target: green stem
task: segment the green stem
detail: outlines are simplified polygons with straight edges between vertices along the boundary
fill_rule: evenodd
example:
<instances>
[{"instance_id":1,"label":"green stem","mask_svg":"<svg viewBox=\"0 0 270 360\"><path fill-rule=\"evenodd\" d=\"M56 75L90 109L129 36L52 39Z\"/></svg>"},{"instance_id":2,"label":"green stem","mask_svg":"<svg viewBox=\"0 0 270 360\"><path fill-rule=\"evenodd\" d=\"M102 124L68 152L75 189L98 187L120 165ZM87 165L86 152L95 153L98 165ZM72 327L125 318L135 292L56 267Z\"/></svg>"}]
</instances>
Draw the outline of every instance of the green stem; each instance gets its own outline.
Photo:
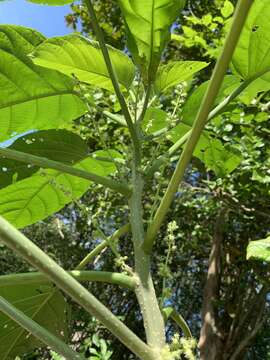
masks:
<instances>
[{"instance_id":1,"label":"green stem","mask_svg":"<svg viewBox=\"0 0 270 360\"><path fill-rule=\"evenodd\" d=\"M139 124L140 122L141 124L144 119L148 106L150 98L152 86L150 85L149 85L146 90L143 106L141 113L138 120Z\"/></svg>"},{"instance_id":2,"label":"green stem","mask_svg":"<svg viewBox=\"0 0 270 360\"><path fill-rule=\"evenodd\" d=\"M104 282L119 285L125 288L129 289L134 290L136 284L135 279L131 277L124 274L118 273L109 272L101 271L83 271L74 270L66 272L69 274L79 282ZM2 287L18 285L43 284L47 284L51 282L43 273L37 272L32 272L30 273L24 273L5 275L0 276L0 288Z\"/></svg>"},{"instance_id":3,"label":"green stem","mask_svg":"<svg viewBox=\"0 0 270 360\"><path fill-rule=\"evenodd\" d=\"M65 357L65 359L70 360L81 360L85 359L84 357L74 351L67 345L62 341L37 323L7 301L2 297L0 295L0 312L2 312L14 321L19 325L41 341L43 343L48 346L53 350Z\"/></svg>"},{"instance_id":4,"label":"green stem","mask_svg":"<svg viewBox=\"0 0 270 360\"><path fill-rule=\"evenodd\" d=\"M103 111L103 114L108 118L116 122L122 126L127 126L127 124L123 116L117 114L113 114L108 111Z\"/></svg>"},{"instance_id":5,"label":"green stem","mask_svg":"<svg viewBox=\"0 0 270 360\"><path fill-rule=\"evenodd\" d=\"M154 354L151 348L149 347L141 340L107 308L100 302L86 289L79 283L44 252L4 219L0 216L0 241L2 242L27 261L33 266L45 275L48 279L54 283L87 311L94 316L113 334L137 356L145 360L155 360Z\"/></svg>"},{"instance_id":6,"label":"green stem","mask_svg":"<svg viewBox=\"0 0 270 360\"><path fill-rule=\"evenodd\" d=\"M106 248L108 247L108 241L106 240L104 240L91 251L80 263L76 268L76 270L80 270L84 268L97 256ZM109 239L110 242L114 242L115 241L125 234L130 231L130 224L126 224L115 232Z\"/></svg>"},{"instance_id":7,"label":"green stem","mask_svg":"<svg viewBox=\"0 0 270 360\"><path fill-rule=\"evenodd\" d=\"M133 194L129 200L130 214L130 219L135 259L135 273L137 277L137 284L135 291L140 307L142 314L147 341L148 345L155 351L156 356L156 360L160 359L160 354L162 349L165 345L165 328L163 318L158 303L151 275L151 265L150 256L143 251L142 246L144 240L143 211L142 207L143 185L143 179L140 170L140 159L139 154L134 153L132 172L132 184L134 188Z\"/></svg>"},{"instance_id":8,"label":"green stem","mask_svg":"<svg viewBox=\"0 0 270 360\"><path fill-rule=\"evenodd\" d=\"M114 70L104 38L102 31L99 25L93 5L91 0L85 0L86 6L89 12L91 21L103 55L107 68L111 80L117 97L127 124L133 143L134 148L137 152L139 149L139 145L137 139L136 131L133 123L131 117L129 110L124 97L120 89L119 82L118 84L117 76Z\"/></svg>"},{"instance_id":9,"label":"green stem","mask_svg":"<svg viewBox=\"0 0 270 360\"><path fill-rule=\"evenodd\" d=\"M73 167L56 161L50 160L46 158L36 156L31 154L18 151L6 148L0 148L0 155L5 157L11 159L21 162L38 166L42 168L47 168L52 169L75 176L85 179L104 186L110 189L118 192L124 195L130 195L131 189L126 184L115 181L108 178L104 177L82 170Z\"/></svg>"},{"instance_id":10,"label":"green stem","mask_svg":"<svg viewBox=\"0 0 270 360\"><path fill-rule=\"evenodd\" d=\"M146 252L151 253L152 248L157 234L173 200L175 194L184 176L185 171L187 167L207 121L209 114L214 103L215 99L218 94L238 40L252 4L253 4L253 0L240 0L236 9L232 25L224 45L222 53L216 65L208 87L197 115L189 138L184 148L174 173L152 223L149 226L143 247Z\"/></svg>"}]
</instances>

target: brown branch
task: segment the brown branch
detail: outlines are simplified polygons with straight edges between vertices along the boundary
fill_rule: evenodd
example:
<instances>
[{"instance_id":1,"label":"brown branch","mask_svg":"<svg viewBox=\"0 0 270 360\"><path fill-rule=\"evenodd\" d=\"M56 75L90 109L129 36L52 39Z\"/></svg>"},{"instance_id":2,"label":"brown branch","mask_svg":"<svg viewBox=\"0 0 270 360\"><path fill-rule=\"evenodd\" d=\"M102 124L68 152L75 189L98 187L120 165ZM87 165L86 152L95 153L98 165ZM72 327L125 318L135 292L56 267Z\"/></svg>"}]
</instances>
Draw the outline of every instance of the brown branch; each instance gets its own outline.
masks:
<instances>
[{"instance_id":1,"label":"brown branch","mask_svg":"<svg viewBox=\"0 0 270 360\"><path fill-rule=\"evenodd\" d=\"M215 303L217 300L219 295L221 268L221 250L223 239L223 225L224 225L226 210L221 210L218 215L215 226L213 237L212 247L209 262L207 278L204 290L202 310L202 325L199 342L200 356L200 360L213 360L217 359L217 354L219 353L220 343L220 335L218 330L217 317L217 313Z\"/></svg>"},{"instance_id":2,"label":"brown branch","mask_svg":"<svg viewBox=\"0 0 270 360\"><path fill-rule=\"evenodd\" d=\"M264 286L260 293L252 297L252 301L248 304L250 305L244 315L243 311L238 325L235 324L233 333L230 342L228 338L226 345L224 349L223 359L228 360L237 359L239 354L247 347L258 332L263 324L264 320L263 315L265 308L267 290Z\"/></svg>"},{"instance_id":3,"label":"brown branch","mask_svg":"<svg viewBox=\"0 0 270 360\"><path fill-rule=\"evenodd\" d=\"M262 308L259 314L258 315L255 325L252 330L239 344L235 350L232 355L229 359L232 360L237 360L238 355L248 346L252 340L257 334L263 325L264 321L265 321L265 317L263 317L264 307L263 305Z\"/></svg>"}]
</instances>

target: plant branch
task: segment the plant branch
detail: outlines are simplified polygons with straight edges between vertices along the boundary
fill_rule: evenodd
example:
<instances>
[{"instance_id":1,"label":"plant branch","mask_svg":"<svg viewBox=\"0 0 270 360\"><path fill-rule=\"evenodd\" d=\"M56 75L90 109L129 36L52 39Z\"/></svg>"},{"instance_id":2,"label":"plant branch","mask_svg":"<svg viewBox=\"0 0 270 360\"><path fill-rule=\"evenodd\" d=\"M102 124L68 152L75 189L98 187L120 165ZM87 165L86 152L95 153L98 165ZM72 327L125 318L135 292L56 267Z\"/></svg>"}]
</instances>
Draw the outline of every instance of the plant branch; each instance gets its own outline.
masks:
<instances>
[{"instance_id":1,"label":"plant branch","mask_svg":"<svg viewBox=\"0 0 270 360\"><path fill-rule=\"evenodd\" d=\"M134 279L130 276L124 274L111 272L99 271L83 271L74 270L66 272L69 274L79 282L104 282L119 285L130 290L134 290L136 284ZM18 285L43 284L47 284L51 282L43 273L37 272L32 272L30 273L24 273L5 275L0 276L0 288L2 287Z\"/></svg>"},{"instance_id":2,"label":"plant branch","mask_svg":"<svg viewBox=\"0 0 270 360\"><path fill-rule=\"evenodd\" d=\"M104 38L102 31L99 25L93 5L91 0L85 0L86 6L89 12L90 18L92 22L93 28L97 37L107 68L109 74L115 91L117 97L119 102L124 116L131 136L135 150L137 151L139 150L139 146L136 132L130 113L124 97L121 91L113 65L111 61L107 47Z\"/></svg>"},{"instance_id":3,"label":"plant branch","mask_svg":"<svg viewBox=\"0 0 270 360\"><path fill-rule=\"evenodd\" d=\"M108 247L108 240L104 240L91 251L80 263L76 268L76 270L80 270L86 267L87 263L88 264L106 248ZM114 233L109 239L109 242L113 242L115 241L130 231L130 224L126 224L116 231Z\"/></svg>"},{"instance_id":4,"label":"plant branch","mask_svg":"<svg viewBox=\"0 0 270 360\"><path fill-rule=\"evenodd\" d=\"M141 340L107 308L100 302L85 288L79 283L44 252L9 223L0 216L0 241L13 250L20 256L45 275L48 279L54 283L87 311L94 316L113 334L136 355L146 360L155 360L154 351Z\"/></svg>"},{"instance_id":5,"label":"plant branch","mask_svg":"<svg viewBox=\"0 0 270 360\"><path fill-rule=\"evenodd\" d=\"M151 88L152 90L151 83L146 89L145 97L144 100L143 107L138 120L139 124L140 122L141 124L144 119L148 106L150 98L151 92Z\"/></svg>"},{"instance_id":6,"label":"plant branch","mask_svg":"<svg viewBox=\"0 0 270 360\"><path fill-rule=\"evenodd\" d=\"M76 168L56 161L26 153L6 148L0 148L0 155L6 158L29 164L38 166L42 168L47 168L52 169L68 174L82 178L104 186L110 189L118 192L124 195L130 195L131 190L127 185L99 175L82 170Z\"/></svg>"},{"instance_id":7,"label":"plant branch","mask_svg":"<svg viewBox=\"0 0 270 360\"><path fill-rule=\"evenodd\" d=\"M253 4L253 0L240 0L236 9L231 28L225 41L222 53L216 65L207 90L197 115L189 138L184 148L174 173L152 223L149 226L143 247L146 252L150 253L152 249L156 236L169 209L179 185L184 177L185 171L191 159L192 155L207 121L209 114L214 103L215 99L218 94L238 40L252 4Z\"/></svg>"},{"instance_id":8,"label":"plant branch","mask_svg":"<svg viewBox=\"0 0 270 360\"><path fill-rule=\"evenodd\" d=\"M108 118L118 123L119 125L124 126L125 126L126 128L127 124L125 120L124 117L118 114L109 113L111 112L105 110L104 112L102 109L102 113Z\"/></svg>"},{"instance_id":9,"label":"plant branch","mask_svg":"<svg viewBox=\"0 0 270 360\"><path fill-rule=\"evenodd\" d=\"M65 357L65 359L70 360L81 360L85 359L84 357L74 351L67 345L61 340L48 331L11 304L2 297L0 295L0 312L2 312L14 321L19 325L41 341L43 343L48 346L53 350Z\"/></svg>"}]
</instances>

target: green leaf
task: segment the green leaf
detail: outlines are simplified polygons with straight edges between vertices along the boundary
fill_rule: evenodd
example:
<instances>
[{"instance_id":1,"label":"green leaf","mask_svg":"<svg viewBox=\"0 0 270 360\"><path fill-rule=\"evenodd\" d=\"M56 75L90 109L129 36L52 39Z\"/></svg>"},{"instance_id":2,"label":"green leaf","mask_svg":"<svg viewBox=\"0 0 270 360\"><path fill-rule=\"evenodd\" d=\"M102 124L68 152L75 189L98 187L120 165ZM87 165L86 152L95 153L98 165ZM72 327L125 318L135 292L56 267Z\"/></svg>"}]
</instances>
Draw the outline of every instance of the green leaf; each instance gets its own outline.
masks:
<instances>
[{"instance_id":1,"label":"green leaf","mask_svg":"<svg viewBox=\"0 0 270 360\"><path fill-rule=\"evenodd\" d=\"M57 70L69 76L78 78L80 81L106 89L113 90L113 88L102 53L99 47L98 43L92 41L82 36L73 34L67 36L52 38L47 40L37 47L31 56L35 64L51 69ZM119 82L127 88L129 88L135 76L135 68L130 59L122 52L108 45L109 54L112 62Z\"/></svg>"},{"instance_id":2,"label":"green leaf","mask_svg":"<svg viewBox=\"0 0 270 360\"><path fill-rule=\"evenodd\" d=\"M244 103L249 106L251 102L256 97L258 93L263 92L270 90L270 72L269 72L262 77L261 77L251 82L251 84L239 95L239 99Z\"/></svg>"},{"instance_id":3,"label":"green leaf","mask_svg":"<svg viewBox=\"0 0 270 360\"><path fill-rule=\"evenodd\" d=\"M73 0L26 0L29 2L35 3L37 4L46 5L59 6L68 4L73 2Z\"/></svg>"},{"instance_id":4,"label":"green leaf","mask_svg":"<svg viewBox=\"0 0 270 360\"><path fill-rule=\"evenodd\" d=\"M221 13L224 18L228 18L229 17L233 14L234 10L234 5L230 2L232 1L226 0L225 1L223 7L221 9Z\"/></svg>"},{"instance_id":5,"label":"green leaf","mask_svg":"<svg viewBox=\"0 0 270 360\"><path fill-rule=\"evenodd\" d=\"M163 92L174 86L179 84L184 81L189 80L195 73L208 66L208 63L204 62L196 61L178 61L176 62L170 62L169 64L161 66L158 71L157 76L155 82L155 88L156 92Z\"/></svg>"},{"instance_id":6,"label":"green leaf","mask_svg":"<svg viewBox=\"0 0 270 360\"><path fill-rule=\"evenodd\" d=\"M86 108L84 104L74 92L74 82L65 76L55 71L44 69L34 65L27 55L43 38L39 33L29 29L17 26L0 26L0 141L5 140L13 135L22 133L29 130L55 128L65 125L86 112Z\"/></svg>"},{"instance_id":7,"label":"green leaf","mask_svg":"<svg viewBox=\"0 0 270 360\"><path fill-rule=\"evenodd\" d=\"M270 70L270 23L267 14L270 14L270 4L269 0L255 0L248 17L232 60L234 70L244 79L248 79L261 72Z\"/></svg>"},{"instance_id":8,"label":"green leaf","mask_svg":"<svg viewBox=\"0 0 270 360\"><path fill-rule=\"evenodd\" d=\"M24 58L29 53L37 46L41 43L47 39L42 34L35 30L26 27L15 25L0 25L0 48L5 51L17 56L18 57L22 56Z\"/></svg>"},{"instance_id":9,"label":"green leaf","mask_svg":"<svg viewBox=\"0 0 270 360\"><path fill-rule=\"evenodd\" d=\"M67 204L79 198L88 190L91 183L89 181L76 177L58 172L54 170L40 170L32 176L4 188L0 190L0 215L4 217L15 226L19 229L44 219L63 208ZM107 176L113 173L116 169L115 165L110 162L101 161L93 158L85 158L74 167L103 176ZM96 153L100 156L100 152ZM119 153L117 157L121 157Z\"/></svg>"},{"instance_id":10,"label":"green leaf","mask_svg":"<svg viewBox=\"0 0 270 360\"><path fill-rule=\"evenodd\" d=\"M208 132L204 131L195 150L193 155L201 160L205 164L206 168L213 170L218 177L223 177L230 173L238 167L242 160L240 156L226 149L220 140L211 137Z\"/></svg>"},{"instance_id":11,"label":"green leaf","mask_svg":"<svg viewBox=\"0 0 270 360\"><path fill-rule=\"evenodd\" d=\"M149 0L145 1L131 0L118 0L124 16L127 31L128 45L134 60L139 67L145 80L151 81L154 79L160 60L161 55L167 42L170 38L170 27L184 6L186 0Z\"/></svg>"},{"instance_id":12,"label":"green leaf","mask_svg":"<svg viewBox=\"0 0 270 360\"><path fill-rule=\"evenodd\" d=\"M250 242L247 248L247 259L255 259L263 261L270 262L270 236L269 236L265 239L253 241Z\"/></svg>"},{"instance_id":13,"label":"green leaf","mask_svg":"<svg viewBox=\"0 0 270 360\"><path fill-rule=\"evenodd\" d=\"M20 310L35 321L60 338L67 335L67 317L68 305L61 293L54 288L47 286L24 286L17 285L15 286L10 286L0 287L0 295L10 302ZM0 346L1 360L13 360L18 355L22 355L30 351L39 346L44 346L40 341L32 336L9 318L1 313L0 314Z\"/></svg>"},{"instance_id":14,"label":"green leaf","mask_svg":"<svg viewBox=\"0 0 270 360\"><path fill-rule=\"evenodd\" d=\"M9 148L15 150L46 158L52 160L57 161L71 165L87 157L89 150L84 141L77 135L66 130L44 130L25 135L15 141ZM30 176L38 171L40 167L34 166L30 166L24 163L10 159L5 158L0 156L0 189L25 178Z\"/></svg>"}]
</instances>

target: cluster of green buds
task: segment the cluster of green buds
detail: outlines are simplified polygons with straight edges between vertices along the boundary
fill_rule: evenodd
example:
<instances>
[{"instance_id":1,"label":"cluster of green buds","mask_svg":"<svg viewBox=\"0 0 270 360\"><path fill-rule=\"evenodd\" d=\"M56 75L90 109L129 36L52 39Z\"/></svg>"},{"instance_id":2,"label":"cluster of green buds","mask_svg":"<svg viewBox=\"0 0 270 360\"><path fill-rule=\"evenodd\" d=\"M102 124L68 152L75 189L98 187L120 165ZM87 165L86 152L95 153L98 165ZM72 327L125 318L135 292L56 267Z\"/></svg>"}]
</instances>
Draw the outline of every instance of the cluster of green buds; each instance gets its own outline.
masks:
<instances>
[{"instance_id":1,"label":"cluster of green buds","mask_svg":"<svg viewBox=\"0 0 270 360\"><path fill-rule=\"evenodd\" d=\"M183 356L188 360L195 360L196 358L195 352L196 352L197 343L195 339L193 338L188 338L180 337L179 334L175 334L170 345L166 345L162 353L162 360L179 360Z\"/></svg>"}]
</instances>

